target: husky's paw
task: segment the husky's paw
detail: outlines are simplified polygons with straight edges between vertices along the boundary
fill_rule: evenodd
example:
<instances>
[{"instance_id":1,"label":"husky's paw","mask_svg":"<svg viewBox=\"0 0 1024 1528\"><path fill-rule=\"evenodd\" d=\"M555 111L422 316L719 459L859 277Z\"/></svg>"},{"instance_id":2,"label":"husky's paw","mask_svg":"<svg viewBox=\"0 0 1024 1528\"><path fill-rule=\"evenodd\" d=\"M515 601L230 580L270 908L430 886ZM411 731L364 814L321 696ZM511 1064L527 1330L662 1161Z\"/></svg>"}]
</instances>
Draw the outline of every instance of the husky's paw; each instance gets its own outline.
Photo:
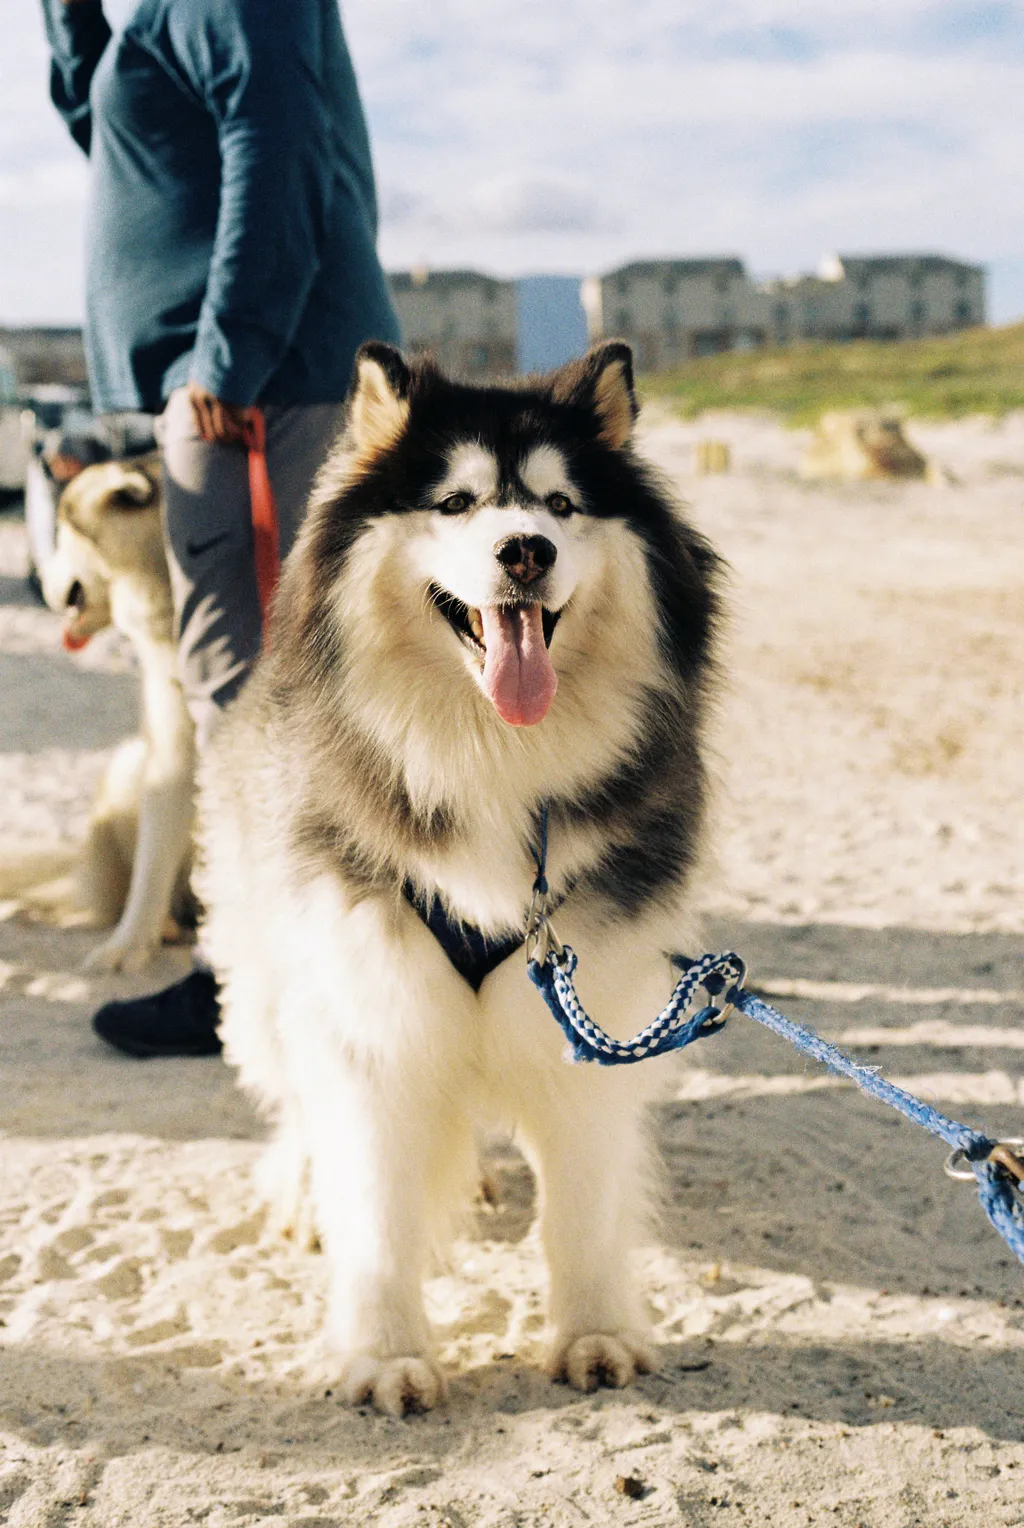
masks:
<instances>
[{"instance_id":1,"label":"husky's paw","mask_svg":"<svg viewBox=\"0 0 1024 1528\"><path fill-rule=\"evenodd\" d=\"M447 1383L439 1367L430 1359L418 1355L380 1359L368 1354L357 1354L349 1359L343 1370L342 1389L345 1401L352 1406L370 1401L378 1411L396 1418L410 1412L422 1412L432 1409L447 1398Z\"/></svg>"},{"instance_id":2,"label":"husky's paw","mask_svg":"<svg viewBox=\"0 0 1024 1528\"><path fill-rule=\"evenodd\" d=\"M630 1385L639 1373L651 1371L655 1364L654 1352L648 1343L636 1333L621 1331L613 1334L599 1333L573 1337L555 1343L546 1368L553 1379L566 1381L579 1391L590 1392L601 1386L620 1388Z\"/></svg>"},{"instance_id":3,"label":"husky's paw","mask_svg":"<svg viewBox=\"0 0 1024 1528\"><path fill-rule=\"evenodd\" d=\"M89 953L84 962L85 969L96 971L135 973L141 971L151 962L159 947L159 937L151 940L129 933L123 934L116 929L113 934Z\"/></svg>"}]
</instances>

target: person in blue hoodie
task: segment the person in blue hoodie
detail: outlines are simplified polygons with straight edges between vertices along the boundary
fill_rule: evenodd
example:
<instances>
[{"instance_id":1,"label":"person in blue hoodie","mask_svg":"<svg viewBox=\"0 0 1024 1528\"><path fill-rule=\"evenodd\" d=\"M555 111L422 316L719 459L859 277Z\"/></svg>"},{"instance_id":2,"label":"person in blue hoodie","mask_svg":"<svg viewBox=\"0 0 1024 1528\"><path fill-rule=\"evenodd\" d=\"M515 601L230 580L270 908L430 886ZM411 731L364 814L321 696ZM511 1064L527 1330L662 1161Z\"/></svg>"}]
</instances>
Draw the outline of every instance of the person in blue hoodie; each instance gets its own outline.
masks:
<instances>
[{"instance_id":1,"label":"person in blue hoodie","mask_svg":"<svg viewBox=\"0 0 1024 1528\"><path fill-rule=\"evenodd\" d=\"M200 751L243 682L262 642L244 438L253 407L265 414L268 469L278 508L282 556L292 542L316 471L340 427L356 349L367 339L400 340L376 246L376 199L368 133L335 0L138 0L121 32L113 35L99 0L42 0L51 54L51 99L91 163L86 255L86 343L93 404L98 413L159 412L167 538L183 683ZM153 996L104 1006L92 1021L102 1038L134 1056L217 1053L219 1012L213 976L199 967L187 979Z\"/></svg>"}]
</instances>

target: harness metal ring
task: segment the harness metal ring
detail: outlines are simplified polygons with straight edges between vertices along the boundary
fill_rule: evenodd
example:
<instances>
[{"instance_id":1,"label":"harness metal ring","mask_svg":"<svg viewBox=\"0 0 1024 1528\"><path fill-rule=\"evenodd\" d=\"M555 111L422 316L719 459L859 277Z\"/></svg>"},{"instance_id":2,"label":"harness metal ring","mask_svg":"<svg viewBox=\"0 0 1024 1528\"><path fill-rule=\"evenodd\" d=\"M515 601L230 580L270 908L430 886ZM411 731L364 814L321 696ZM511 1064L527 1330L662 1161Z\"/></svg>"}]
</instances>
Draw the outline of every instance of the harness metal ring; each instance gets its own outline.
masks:
<instances>
[{"instance_id":1,"label":"harness metal ring","mask_svg":"<svg viewBox=\"0 0 1024 1528\"><path fill-rule=\"evenodd\" d=\"M535 889L527 916L525 944L527 960L538 959L541 965L545 962L549 953L553 953L557 959L562 957L564 949L553 930L548 913L548 896Z\"/></svg>"},{"instance_id":2,"label":"harness metal ring","mask_svg":"<svg viewBox=\"0 0 1024 1528\"><path fill-rule=\"evenodd\" d=\"M726 989L724 984L721 990L726 992L725 1000L719 1009L714 999L721 994L711 992L705 987L711 1001L709 1005L716 1009L716 1015L714 1019L709 1017L707 1024L724 1025L735 1010L735 1000L743 991L747 972L746 963L736 955L735 959L738 970L735 981Z\"/></svg>"}]
</instances>

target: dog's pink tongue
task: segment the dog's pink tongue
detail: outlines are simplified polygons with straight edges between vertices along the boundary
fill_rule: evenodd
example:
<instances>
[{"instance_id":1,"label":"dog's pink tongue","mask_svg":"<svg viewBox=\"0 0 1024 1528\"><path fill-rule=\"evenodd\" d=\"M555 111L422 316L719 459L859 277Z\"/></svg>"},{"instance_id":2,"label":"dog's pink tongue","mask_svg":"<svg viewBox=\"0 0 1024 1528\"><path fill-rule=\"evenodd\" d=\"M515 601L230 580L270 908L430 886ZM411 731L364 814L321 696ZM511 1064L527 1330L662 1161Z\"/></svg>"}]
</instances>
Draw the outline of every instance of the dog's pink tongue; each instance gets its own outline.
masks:
<instances>
[{"instance_id":1,"label":"dog's pink tongue","mask_svg":"<svg viewBox=\"0 0 1024 1528\"><path fill-rule=\"evenodd\" d=\"M507 723L517 726L539 723L547 713L557 687L557 678L551 664L544 638L540 603L512 608L484 607L480 611L486 652L483 680L486 691L501 718Z\"/></svg>"}]
</instances>

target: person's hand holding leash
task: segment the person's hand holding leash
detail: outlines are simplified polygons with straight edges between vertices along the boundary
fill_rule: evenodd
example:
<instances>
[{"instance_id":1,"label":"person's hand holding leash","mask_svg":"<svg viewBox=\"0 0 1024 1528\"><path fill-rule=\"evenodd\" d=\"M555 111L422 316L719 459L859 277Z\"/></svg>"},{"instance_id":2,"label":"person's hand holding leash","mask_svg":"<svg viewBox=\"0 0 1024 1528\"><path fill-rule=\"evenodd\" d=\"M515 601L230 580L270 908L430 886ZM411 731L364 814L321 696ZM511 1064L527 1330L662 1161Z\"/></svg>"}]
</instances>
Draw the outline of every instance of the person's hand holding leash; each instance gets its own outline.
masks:
<instances>
[{"instance_id":1,"label":"person's hand holding leash","mask_svg":"<svg viewBox=\"0 0 1024 1528\"><path fill-rule=\"evenodd\" d=\"M207 442L243 445L247 443L246 429L253 412L251 408L230 404L218 398L198 382L190 381L187 385L187 392L196 426L202 439Z\"/></svg>"}]
</instances>

